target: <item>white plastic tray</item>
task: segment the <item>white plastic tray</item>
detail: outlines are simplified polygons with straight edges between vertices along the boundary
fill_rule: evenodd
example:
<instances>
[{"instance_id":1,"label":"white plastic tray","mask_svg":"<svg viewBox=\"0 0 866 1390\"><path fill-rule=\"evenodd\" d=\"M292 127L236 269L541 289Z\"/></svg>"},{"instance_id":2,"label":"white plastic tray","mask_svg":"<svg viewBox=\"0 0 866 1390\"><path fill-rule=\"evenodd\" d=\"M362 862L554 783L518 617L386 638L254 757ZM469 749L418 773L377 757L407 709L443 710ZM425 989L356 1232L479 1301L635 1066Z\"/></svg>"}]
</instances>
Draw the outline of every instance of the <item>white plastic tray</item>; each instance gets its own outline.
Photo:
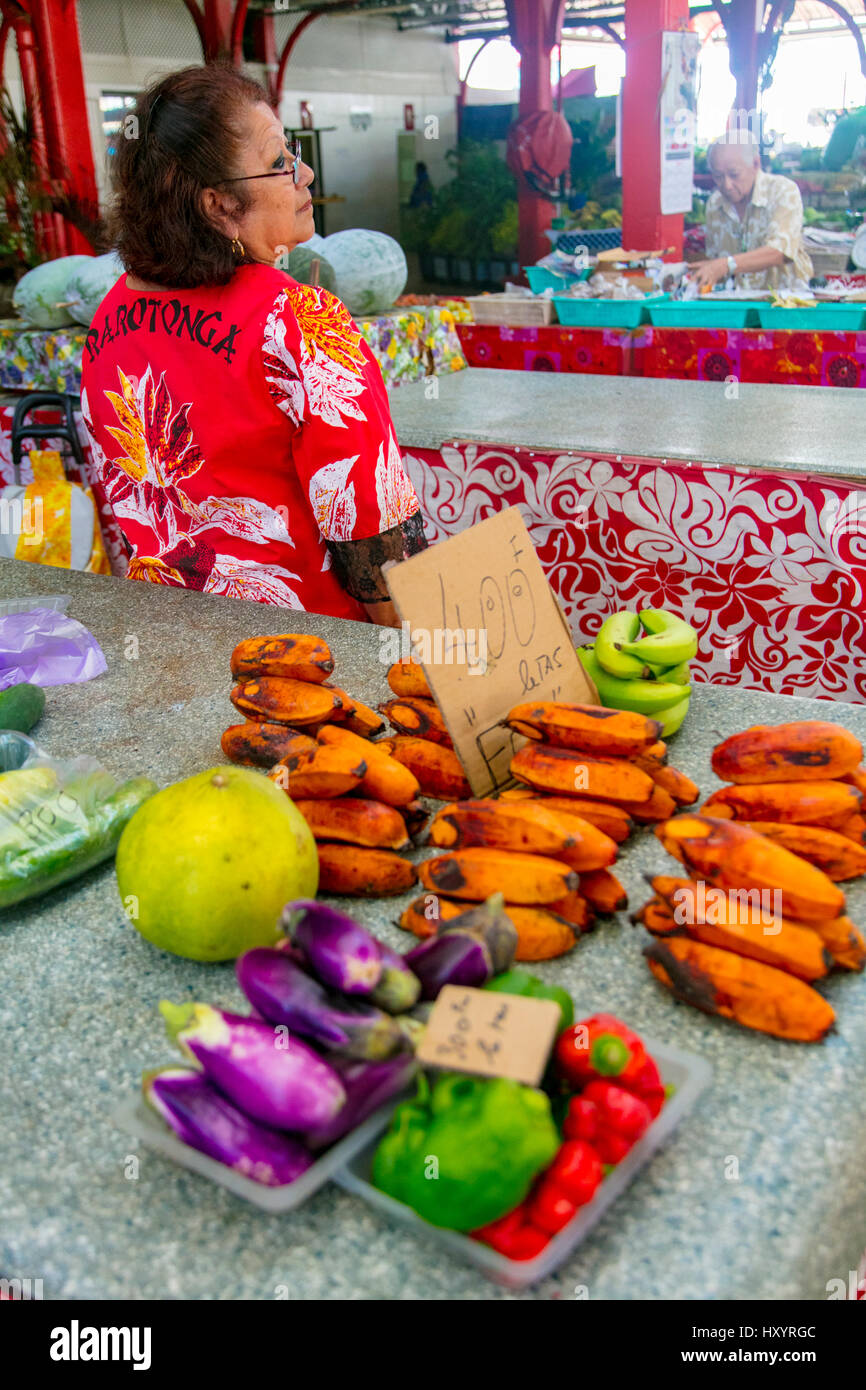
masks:
<instances>
[{"instance_id":1,"label":"white plastic tray","mask_svg":"<svg viewBox=\"0 0 866 1390\"><path fill-rule=\"evenodd\" d=\"M374 1117L367 1141L357 1146L343 1168L332 1176L340 1187L364 1199L386 1217L444 1245L454 1256L479 1268L489 1279L513 1289L525 1288L549 1275L560 1266L600 1220L692 1108L711 1079L712 1070L707 1060L646 1038L643 1043L658 1064L664 1083L677 1088L644 1136L604 1180L592 1201L580 1210L568 1225L558 1232L539 1255L528 1261L513 1261L484 1244L459 1233L432 1226L407 1207L375 1188L370 1181L372 1159L380 1136L398 1102L392 1102Z\"/></svg>"},{"instance_id":2,"label":"white plastic tray","mask_svg":"<svg viewBox=\"0 0 866 1390\"><path fill-rule=\"evenodd\" d=\"M390 1120L395 1102L391 1102L370 1116L360 1125L327 1150L294 1182L278 1187L270 1187L250 1179L182 1142L144 1102L139 1095L123 1100L112 1115L114 1123L149 1148L180 1165L226 1188L237 1196L270 1213L283 1213L298 1207L334 1176L334 1172L353 1158L358 1149L375 1142ZM415 1087L409 1087L403 1096L411 1094Z\"/></svg>"}]
</instances>

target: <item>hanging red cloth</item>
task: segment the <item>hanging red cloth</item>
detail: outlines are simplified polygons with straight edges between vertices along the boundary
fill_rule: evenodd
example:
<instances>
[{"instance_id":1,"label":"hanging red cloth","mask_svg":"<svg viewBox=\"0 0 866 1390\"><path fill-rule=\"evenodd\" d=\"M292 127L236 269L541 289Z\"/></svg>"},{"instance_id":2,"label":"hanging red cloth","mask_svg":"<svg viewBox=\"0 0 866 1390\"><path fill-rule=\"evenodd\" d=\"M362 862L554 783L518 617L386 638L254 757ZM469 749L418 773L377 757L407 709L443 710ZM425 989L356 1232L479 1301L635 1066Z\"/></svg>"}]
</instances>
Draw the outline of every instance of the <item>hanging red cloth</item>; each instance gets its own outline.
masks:
<instances>
[{"instance_id":1,"label":"hanging red cloth","mask_svg":"<svg viewBox=\"0 0 866 1390\"><path fill-rule=\"evenodd\" d=\"M514 121L508 133L507 160L510 169L516 174L522 174L539 181L551 183L569 168L573 138L568 122L561 113L554 111L538 111Z\"/></svg>"}]
</instances>

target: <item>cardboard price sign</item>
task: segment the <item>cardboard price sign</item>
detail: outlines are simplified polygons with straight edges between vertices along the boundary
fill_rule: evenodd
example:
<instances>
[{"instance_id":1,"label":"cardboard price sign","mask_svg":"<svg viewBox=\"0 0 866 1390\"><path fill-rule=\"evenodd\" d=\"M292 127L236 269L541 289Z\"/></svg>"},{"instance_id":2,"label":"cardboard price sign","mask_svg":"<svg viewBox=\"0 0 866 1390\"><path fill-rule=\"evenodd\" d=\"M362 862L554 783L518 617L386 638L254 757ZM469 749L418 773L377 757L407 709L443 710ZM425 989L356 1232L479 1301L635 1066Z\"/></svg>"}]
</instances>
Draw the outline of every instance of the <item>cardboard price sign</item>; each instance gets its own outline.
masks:
<instances>
[{"instance_id":1,"label":"cardboard price sign","mask_svg":"<svg viewBox=\"0 0 866 1390\"><path fill-rule=\"evenodd\" d=\"M597 696L576 656L571 632L543 571L518 508L510 508L388 570L386 578L407 639L402 659L408 659L410 644L414 659L420 661L475 796L484 796L510 780L509 761L526 739L501 725L511 707L529 700L556 700L597 705Z\"/></svg>"},{"instance_id":2,"label":"cardboard price sign","mask_svg":"<svg viewBox=\"0 0 866 1390\"><path fill-rule=\"evenodd\" d=\"M485 1076L507 1078L532 1086L539 1085L561 1022L561 1010L554 1001L517 996L467 987L445 985L437 997L425 1032L416 1054L422 1064Z\"/></svg>"}]
</instances>

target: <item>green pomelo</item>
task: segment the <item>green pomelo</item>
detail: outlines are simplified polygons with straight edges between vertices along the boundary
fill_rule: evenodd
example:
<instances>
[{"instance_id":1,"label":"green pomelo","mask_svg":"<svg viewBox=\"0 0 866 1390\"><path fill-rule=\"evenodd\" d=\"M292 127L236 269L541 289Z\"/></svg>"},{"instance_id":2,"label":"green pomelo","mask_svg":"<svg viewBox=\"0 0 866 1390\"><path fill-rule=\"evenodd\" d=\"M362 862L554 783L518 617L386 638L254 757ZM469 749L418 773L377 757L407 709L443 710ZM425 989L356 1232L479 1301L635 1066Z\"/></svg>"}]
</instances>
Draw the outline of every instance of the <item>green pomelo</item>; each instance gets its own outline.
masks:
<instances>
[{"instance_id":1,"label":"green pomelo","mask_svg":"<svg viewBox=\"0 0 866 1390\"><path fill-rule=\"evenodd\" d=\"M42 263L28 272L18 281L13 294L13 306L28 325L44 329L64 327L73 324L73 318L66 305L66 289L71 276L93 261L93 256L73 255Z\"/></svg>"},{"instance_id":2,"label":"green pomelo","mask_svg":"<svg viewBox=\"0 0 866 1390\"><path fill-rule=\"evenodd\" d=\"M118 846L116 868L119 891L128 915L143 937L161 949L196 961L229 961L250 948L274 944L280 937L277 925L284 904L293 899L314 897L318 888L318 857L315 842L305 820L286 794L260 774L243 768L226 766L211 769L163 789L144 804L125 828Z\"/></svg>"},{"instance_id":3,"label":"green pomelo","mask_svg":"<svg viewBox=\"0 0 866 1390\"><path fill-rule=\"evenodd\" d=\"M333 293L336 289L336 276L332 266L320 249L302 243L290 253L288 260L288 273L296 281L308 285L313 284L313 263L317 260L319 267L318 286Z\"/></svg>"}]
</instances>

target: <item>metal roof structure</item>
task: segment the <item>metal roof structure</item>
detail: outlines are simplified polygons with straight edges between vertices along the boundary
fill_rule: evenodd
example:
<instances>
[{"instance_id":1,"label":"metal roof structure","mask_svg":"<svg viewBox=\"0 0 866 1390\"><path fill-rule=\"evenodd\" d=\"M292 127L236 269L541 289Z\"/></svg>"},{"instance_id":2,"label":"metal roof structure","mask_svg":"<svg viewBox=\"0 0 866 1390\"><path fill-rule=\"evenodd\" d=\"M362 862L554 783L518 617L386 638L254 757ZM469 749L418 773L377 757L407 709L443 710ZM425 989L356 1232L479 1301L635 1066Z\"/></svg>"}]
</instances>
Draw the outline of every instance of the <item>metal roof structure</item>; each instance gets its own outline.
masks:
<instances>
[{"instance_id":1,"label":"metal roof structure","mask_svg":"<svg viewBox=\"0 0 866 1390\"><path fill-rule=\"evenodd\" d=\"M398 29L431 28L443 29L445 39L452 42L469 37L493 37L509 33L505 0L354 0L293 0L277 6L273 0L250 0L250 9L292 15L354 12L393 18ZM863 0L797 0L785 25L787 32L814 29L819 32L837 32L853 25L866 30L866 7ZM566 30L595 30L597 35L621 42L624 32L624 0L567 0L564 26ZM713 5L707 0L689 0L699 31L706 33L716 27L726 8L725 0ZM766 0L765 19L788 8L787 0Z\"/></svg>"}]
</instances>

